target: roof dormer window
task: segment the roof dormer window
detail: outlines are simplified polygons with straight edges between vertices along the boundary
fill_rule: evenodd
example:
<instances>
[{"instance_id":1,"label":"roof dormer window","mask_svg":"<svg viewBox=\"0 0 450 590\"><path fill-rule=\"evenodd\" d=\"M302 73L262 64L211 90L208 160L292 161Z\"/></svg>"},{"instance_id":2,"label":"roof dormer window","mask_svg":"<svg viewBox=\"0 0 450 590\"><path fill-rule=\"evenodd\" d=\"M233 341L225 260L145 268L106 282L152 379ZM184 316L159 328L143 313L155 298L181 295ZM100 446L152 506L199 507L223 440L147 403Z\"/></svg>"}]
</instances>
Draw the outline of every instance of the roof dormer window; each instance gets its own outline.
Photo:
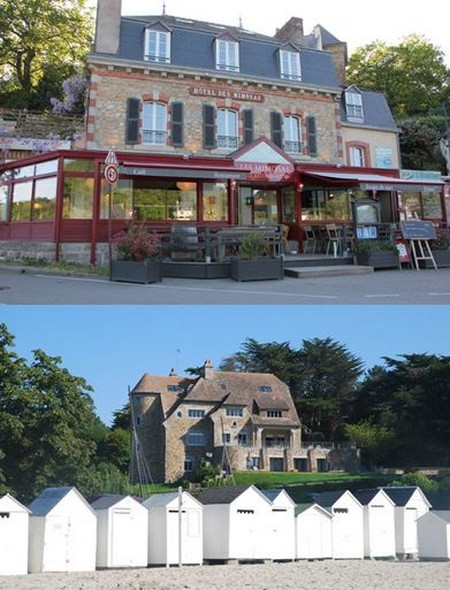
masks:
<instances>
[{"instance_id":1,"label":"roof dormer window","mask_svg":"<svg viewBox=\"0 0 450 590\"><path fill-rule=\"evenodd\" d=\"M221 38L215 40L216 48L215 46L216 54L216 69L227 71L239 72L239 46L238 42L230 38Z\"/></svg>"},{"instance_id":2,"label":"roof dormer window","mask_svg":"<svg viewBox=\"0 0 450 590\"><path fill-rule=\"evenodd\" d=\"M145 29L145 47L144 58L146 61L150 61L158 63L170 63L171 59L171 44L170 33L166 31L155 30L151 29Z\"/></svg>"},{"instance_id":3,"label":"roof dormer window","mask_svg":"<svg viewBox=\"0 0 450 590\"><path fill-rule=\"evenodd\" d=\"M347 120L351 122L360 122L364 120L364 114L362 100L362 96L360 92L355 88L351 88L345 92L345 105L347 117Z\"/></svg>"},{"instance_id":4,"label":"roof dormer window","mask_svg":"<svg viewBox=\"0 0 450 590\"><path fill-rule=\"evenodd\" d=\"M280 68L281 78L285 79L294 80L301 80L302 76L301 77L300 55L298 51L284 49L279 51L280 59Z\"/></svg>"}]
</instances>

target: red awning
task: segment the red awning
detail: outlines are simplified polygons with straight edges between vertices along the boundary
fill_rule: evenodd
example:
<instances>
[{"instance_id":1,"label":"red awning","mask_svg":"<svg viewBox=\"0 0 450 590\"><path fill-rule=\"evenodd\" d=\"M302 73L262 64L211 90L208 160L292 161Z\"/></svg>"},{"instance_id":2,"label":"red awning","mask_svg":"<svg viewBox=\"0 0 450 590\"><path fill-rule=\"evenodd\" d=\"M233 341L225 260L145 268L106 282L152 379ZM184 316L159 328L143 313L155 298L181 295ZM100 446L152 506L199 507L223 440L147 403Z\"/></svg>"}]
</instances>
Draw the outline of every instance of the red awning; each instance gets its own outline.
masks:
<instances>
[{"instance_id":1,"label":"red awning","mask_svg":"<svg viewBox=\"0 0 450 590\"><path fill-rule=\"evenodd\" d=\"M377 174L368 174L353 172L331 172L301 171L301 175L324 180L336 184L345 184L358 185L364 190L409 190L423 192L442 192L444 185L443 181L428 179L405 179Z\"/></svg>"}]
</instances>

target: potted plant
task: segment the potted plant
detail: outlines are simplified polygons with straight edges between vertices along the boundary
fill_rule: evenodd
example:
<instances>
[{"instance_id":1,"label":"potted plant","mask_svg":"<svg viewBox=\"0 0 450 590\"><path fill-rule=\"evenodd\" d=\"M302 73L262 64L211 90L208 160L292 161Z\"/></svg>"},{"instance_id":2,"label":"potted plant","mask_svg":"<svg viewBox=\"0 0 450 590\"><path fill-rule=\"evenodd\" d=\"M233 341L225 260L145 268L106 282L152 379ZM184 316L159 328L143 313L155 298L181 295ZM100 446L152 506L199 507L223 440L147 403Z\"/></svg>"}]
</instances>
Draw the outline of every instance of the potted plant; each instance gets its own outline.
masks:
<instances>
[{"instance_id":1,"label":"potted plant","mask_svg":"<svg viewBox=\"0 0 450 590\"><path fill-rule=\"evenodd\" d=\"M157 234L148 230L147 226L142 223L131 223L128 227L121 231L113 237L112 241L116 256L110 262L110 279L113 281L119 281L148 284L161 281L162 277L160 251L161 242Z\"/></svg>"},{"instance_id":2,"label":"potted plant","mask_svg":"<svg viewBox=\"0 0 450 590\"><path fill-rule=\"evenodd\" d=\"M399 268L399 253L396 244L388 240L377 240L367 239L365 240L357 240L354 245L353 248L354 259L358 265L369 266L373 267L374 269L393 268Z\"/></svg>"},{"instance_id":3,"label":"potted plant","mask_svg":"<svg viewBox=\"0 0 450 590\"><path fill-rule=\"evenodd\" d=\"M249 232L241 238L239 243L238 256L231 257L231 278L237 281L263 280L280 279L284 279L284 271L283 258L280 256L270 256L267 242L262 231L256 229Z\"/></svg>"},{"instance_id":4,"label":"potted plant","mask_svg":"<svg viewBox=\"0 0 450 590\"><path fill-rule=\"evenodd\" d=\"M436 240L431 240L429 244L435 261L438 267L450 267L450 237L449 230L442 228L436 228Z\"/></svg>"}]
</instances>

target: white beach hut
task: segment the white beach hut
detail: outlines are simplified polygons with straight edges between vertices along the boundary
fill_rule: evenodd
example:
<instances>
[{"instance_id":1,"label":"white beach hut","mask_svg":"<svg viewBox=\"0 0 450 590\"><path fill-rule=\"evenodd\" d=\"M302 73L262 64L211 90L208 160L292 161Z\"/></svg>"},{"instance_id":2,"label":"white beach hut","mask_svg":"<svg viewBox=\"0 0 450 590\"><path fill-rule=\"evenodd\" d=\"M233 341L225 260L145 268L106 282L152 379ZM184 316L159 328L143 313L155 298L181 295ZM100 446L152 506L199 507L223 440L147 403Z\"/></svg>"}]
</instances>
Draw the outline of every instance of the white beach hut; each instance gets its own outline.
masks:
<instances>
[{"instance_id":1,"label":"white beach hut","mask_svg":"<svg viewBox=\"0 0 450 590\"><path fill-rule=\"evenodd\" d=\"M350 491L347 490L343 491L331 491L313 495L316 502L331 513L333 517L332 522L332 544L333 558L338 559L364 559L364 553L363 507L360 503Z\"/></svg>"},{"instance_id":2,"label":"white beach hut","mask_svg":"<svg viewBox=\"0 0 450 590\"><path fill-rule=\"evenodd\" d=\"M128 495L103 495L90 502L97 516L97 541L96 564L97 568L143 567L147 567L148 519L148 511L140 502Z\"/></svg>"},{"instance_id":3,"label":"white beach hut","mask_svg":"<svg viewBox=\"0 0 450 590\"><path fill-rule=\"evenodd\" d=\"M270 560L273 553L269 531L272 519L272 505L268 498L254 486L245 486L206 488L199 493L198 499L203 505L203 535L204 559L209 562L246 561L253 561Z\"/></svg>"},{"instance_id":4,"label":"white beach hut","mask_svg":"<svg viewBox=\"0 0 450 590\"><path fill-rule=\"evenodd\" d=\"M431 509L431 505L426 496L418 486L393 486L382 488L394 503L395 507L394 511L395 517L395 533L396 555L400 558L416 558L418 554L417 520Z\"/></svg>"},{"instance_id":5,"label":"white beach hut","mask_svg":"<svg viewBox=\"0 0 450 590\"><path fill-rule=\"evenodd\" d=\"M143 504L148 511L148 556L147 561L149 565L196 565L201 565L203 561L203 507L192 495L185 491L155 494L146 499Z\"/></svg>"},{"instance_id":6,"label":"white beach hut","mask_svg":"<svg viewBox=\"0 0 450 590\"><path fill-rule=\"evenodd\" d=\"M276 561L291 560L295 560L295 503L284 489L275 489L273 490L263 490L263 494L271 501L271 508L272 516L270 525L270 529L272 552L271 558Z\"/></svg>"},{"instance_id":7,"label":"white beach hut","mask_svg":"<svg viewBox=\"0 0 450 590\"><path fill-rule=\"evenodd\" d=\"M297 504L295 511L296 531L296 559L330 559L333 557L332 544L332 514L327 510L316 503L304 504Z\"/></svg>"},{"instance_id":8,"label":"white beach hut","mask_svg":"<svg viewBox=\"0 0 450 590\"><path fill-rule=\"evenodd\" d=\"M97 518L93 509L76 488L72 487L48 488L30 504L29 569L29 573L54 572L95 571L96 553Z\"/></svg>"},{"instance_id":9,"label":"white beach hut","mask_svg":"<svg viewBox=\"0 0 450 590\"><path fill-rule=\"evenodd\" d=\"M28 545L29 523L29 510L9 494L0 497L0 575L19 575L26 574L28 570Z\"/></svg>"},{"instance_id":10,"label":"white beach hut","mask_svg":"<svg viewBox=\"0 0 450 590\"><path fill-rule=\"evenodd\" d=\"M368 558L382 558L395 557L395 504L382 489L368 489L355 491L354 495L363 507L364 521L364 556Z\"/></svg>"},{"instance_id":11,"label":"white beach hut","mask_svg":"<svg viewBox=\"0 0 450 590\"><path fill-rule=\"evenodd\" d=\"M417 520L418 540L418 555L419 559L428 560L450 560L450 511L436 510L430 510Z\"/></svg>"}]
</instances>

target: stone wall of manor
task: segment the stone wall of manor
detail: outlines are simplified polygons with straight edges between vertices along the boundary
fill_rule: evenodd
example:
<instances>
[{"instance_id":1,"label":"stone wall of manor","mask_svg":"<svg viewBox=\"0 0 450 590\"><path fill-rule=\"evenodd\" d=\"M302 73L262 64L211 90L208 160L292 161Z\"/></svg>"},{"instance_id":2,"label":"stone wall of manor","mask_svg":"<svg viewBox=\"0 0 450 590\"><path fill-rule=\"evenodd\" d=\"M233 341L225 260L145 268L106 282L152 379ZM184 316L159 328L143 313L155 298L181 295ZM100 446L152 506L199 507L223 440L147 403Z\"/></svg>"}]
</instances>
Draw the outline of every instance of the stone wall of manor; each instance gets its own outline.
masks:
<instances>
[{"instance_id":1,"label":"stone wall of manor","mask_svg":"<svg viewBox=\"0 0 450 590\"><path fill-rule=\"evenodd\" d=\"M304 121L303 135L306 139L306 117L315 117L316 123L318 156L313 158L305 154L299 156L298 161L336 164L342 161L342 145L338 104L336 94L276 85L245 83L239 84L235 82L180 74L168 74L164 77L149 70L133 70L111 66L109 70L95 68L92 73L86 147L90 149L109 149L112 145L118 150L158 153L190 153L226 156L229 150L203 150L203 136L202 105L207 104L220 108L228 108L241 112L246 109L252 109L254 114L254 137L267 136L270 140L270 113L275 111L300 117ZM169 105L174 101L184 103L184 147L131 145L125 144L126 111L128 98L139 98L143 101L160 101Z\"/></svg>"}]
</instances>

